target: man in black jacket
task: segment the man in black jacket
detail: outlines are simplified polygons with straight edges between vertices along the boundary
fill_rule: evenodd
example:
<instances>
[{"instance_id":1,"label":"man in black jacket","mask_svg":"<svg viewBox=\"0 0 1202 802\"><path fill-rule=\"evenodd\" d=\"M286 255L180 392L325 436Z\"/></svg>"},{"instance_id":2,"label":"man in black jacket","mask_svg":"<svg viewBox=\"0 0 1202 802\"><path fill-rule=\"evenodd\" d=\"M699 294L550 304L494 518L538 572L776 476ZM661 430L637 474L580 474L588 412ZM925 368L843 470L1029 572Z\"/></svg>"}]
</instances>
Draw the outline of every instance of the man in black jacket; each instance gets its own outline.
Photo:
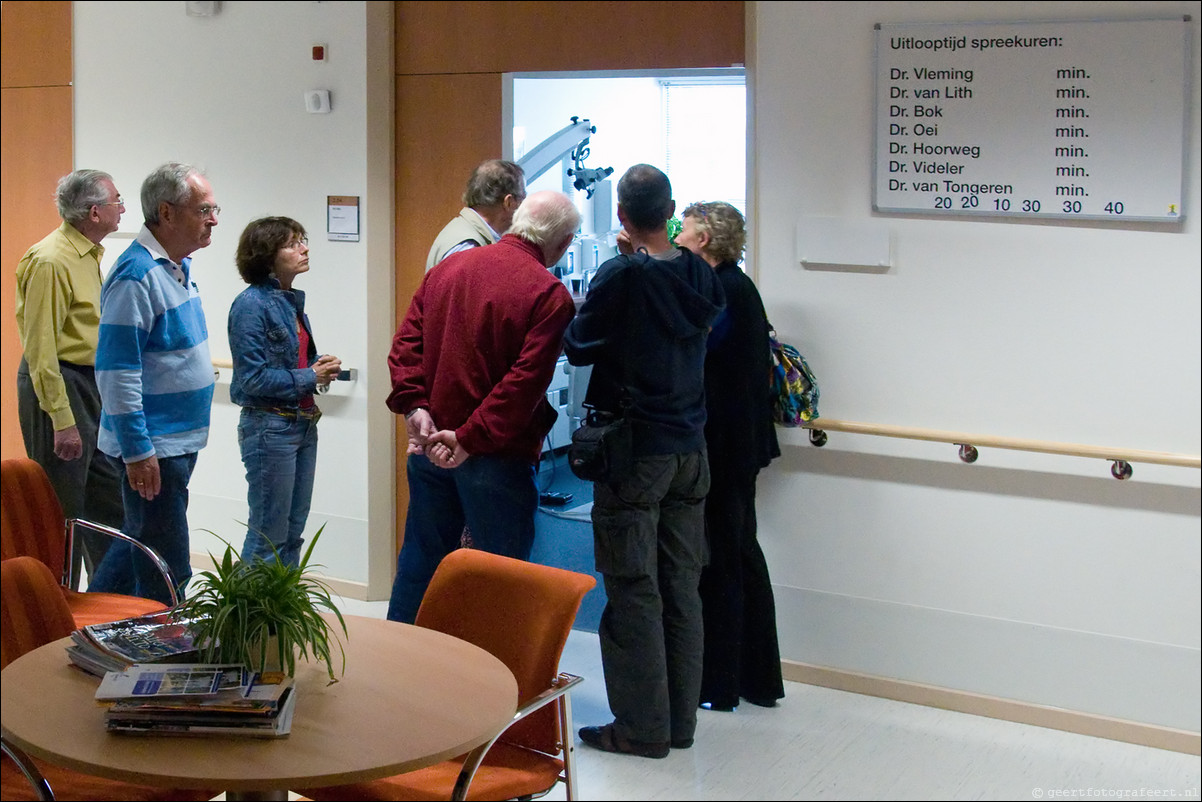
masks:
<instances>
[{"instance_id":1,"label":"man in black jacket","mask_svg":"<svg viewBox=\"0 0 1202 802\"><path fill-rule=\"evenodd\" d=\"M686 249L673 248L666 230L675 208L667 175L648 164L631 167L618 183L618 216L635 257L618 256L602 265L591 282L587 298L565 334L565 352L572 365L594 365L585 405L618 413L624 405L632 426L635 461L629 473L608 483L595 483L592 514L596 568L602 574L608 602L601 618L599 637L609 703L616 721L579 730L583 743L607 751L662 759L672 747L687 748L693 744L702 671L703 627L698 583L707 555L704 527L704 502L710 482L705 445L704 364L708 331L725 304L722 288L709 264Z\"/></svg>"}]
</instances>

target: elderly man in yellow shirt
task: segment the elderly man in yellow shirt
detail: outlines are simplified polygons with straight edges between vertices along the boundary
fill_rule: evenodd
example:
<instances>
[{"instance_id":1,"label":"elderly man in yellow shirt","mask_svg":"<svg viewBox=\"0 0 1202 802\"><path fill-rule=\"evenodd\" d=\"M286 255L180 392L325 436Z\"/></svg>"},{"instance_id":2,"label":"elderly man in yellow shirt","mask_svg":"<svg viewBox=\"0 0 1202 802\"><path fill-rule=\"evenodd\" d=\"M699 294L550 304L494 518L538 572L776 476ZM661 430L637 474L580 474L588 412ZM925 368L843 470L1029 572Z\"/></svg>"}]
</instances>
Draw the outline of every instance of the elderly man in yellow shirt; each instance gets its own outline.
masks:
<instances>
[{"instance_id":1,"label":"elderly man in yellow shirt","mask_svg":"<svg viewBox=\"0 0 1202 802\"><path fill-rule=\"evenodd\" d=\"M18 266L16 276L16 319L24 353L17 375L18 411L26 452L46 470L67 518L81 517L120 529L123 523L120 467L96 448L101 407L94 371L100 315L102 240L117 229L125 206L109 173L85 168L66 175L57 184L56 201L62 224L25 253ZM83 531L81 547L73 553L73 576L77 587L81 562L91 576L109 546L106 536Z\"/></svg>"}]
</instances>

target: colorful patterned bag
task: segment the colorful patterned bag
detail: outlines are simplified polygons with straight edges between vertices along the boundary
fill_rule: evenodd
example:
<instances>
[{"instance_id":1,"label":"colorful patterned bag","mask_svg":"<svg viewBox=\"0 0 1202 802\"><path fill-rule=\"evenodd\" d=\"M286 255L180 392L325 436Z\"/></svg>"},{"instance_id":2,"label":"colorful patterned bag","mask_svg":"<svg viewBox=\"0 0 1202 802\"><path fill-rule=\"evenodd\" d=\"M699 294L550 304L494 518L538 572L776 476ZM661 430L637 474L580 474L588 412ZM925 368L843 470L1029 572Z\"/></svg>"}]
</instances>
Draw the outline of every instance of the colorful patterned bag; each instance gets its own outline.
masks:
<instances>
[{"instance_id":1,"label":"colorful patterned bag","mask_svg":"<svg viewBox=\"0 0 1202 802\"><path fill-rule=\"evenodd\" d=\"M774 328L770 333L770 347L773 359L773 367L771 379L773 412L773 420L782 426L795 427L818 417L819 390L815 376L796 348L777 339Z\"/></svg>"}]
</instances>

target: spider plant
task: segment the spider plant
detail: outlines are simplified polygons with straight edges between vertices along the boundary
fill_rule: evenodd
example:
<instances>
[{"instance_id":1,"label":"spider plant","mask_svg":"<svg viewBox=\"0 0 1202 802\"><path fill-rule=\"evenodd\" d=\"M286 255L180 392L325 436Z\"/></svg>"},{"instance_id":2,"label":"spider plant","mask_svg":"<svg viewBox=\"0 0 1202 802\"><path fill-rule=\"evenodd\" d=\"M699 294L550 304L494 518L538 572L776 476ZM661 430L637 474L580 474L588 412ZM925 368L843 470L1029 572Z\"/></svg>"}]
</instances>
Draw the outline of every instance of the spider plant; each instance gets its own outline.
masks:
<instances>
[{"instance_id":1,"label":"spider plant","mask_svg":"<svg viewBox=\"0 0 1202 802\"><path fill-rule=\"evenodd\" d=\"M277 659L279 668L294 677L297 657L325 662L331 683L337 682L332 657L332 646L336 644L341 657L340 673L345 672L345 652L332 622L321 615L323 610L333 614L347 636L346 623L333 601L328 586L306 573L313 550L324 528L324 524L312 538L298 566L287 566L278 557L242 562L229 542L220 563L214 558L215 570L200 572L192 587L191 596L180 605L181 614L194 618L193 631L204 662L243 663L255 670L263 670L271 656Z\"/></svg>"}]
</instances>

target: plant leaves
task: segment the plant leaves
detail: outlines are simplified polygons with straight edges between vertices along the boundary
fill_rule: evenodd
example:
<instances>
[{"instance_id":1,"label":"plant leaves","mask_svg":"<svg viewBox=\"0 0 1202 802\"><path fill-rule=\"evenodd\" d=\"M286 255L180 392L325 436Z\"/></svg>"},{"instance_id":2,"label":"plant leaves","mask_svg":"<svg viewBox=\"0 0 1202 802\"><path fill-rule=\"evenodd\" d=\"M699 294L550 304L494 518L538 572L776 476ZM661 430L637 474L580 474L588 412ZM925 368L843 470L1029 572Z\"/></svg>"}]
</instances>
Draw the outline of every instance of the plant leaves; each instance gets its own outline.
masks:
<instances>
[{"instance_id":1,"label":"plant leaves","mask_svg":"<svg viewBox=\"0 0 1202 802\"><path fill-rule=\"evenodd\" d=\"M330 682L337 682L332 657L331 633L341 656L339 674L345 673L345 650L331 622L322 616L323 611L332 612L344 637L348 635L346 623L324 582L306 573L314 547L325 528L324 523L313 536L298 567L282 564L277 551L275 558L242 562L231 544L222 540L226 547L221 560L213 559L215 570L199 572L193 583L191 596L180 605L181 612L196 618L193 628L197 643L202 644L202 659L208 662L235 662L260 667L266 663L272 636L279 665L290 675L294 675L297 657L325 663Z\"/></svg>"}]
</instances>

